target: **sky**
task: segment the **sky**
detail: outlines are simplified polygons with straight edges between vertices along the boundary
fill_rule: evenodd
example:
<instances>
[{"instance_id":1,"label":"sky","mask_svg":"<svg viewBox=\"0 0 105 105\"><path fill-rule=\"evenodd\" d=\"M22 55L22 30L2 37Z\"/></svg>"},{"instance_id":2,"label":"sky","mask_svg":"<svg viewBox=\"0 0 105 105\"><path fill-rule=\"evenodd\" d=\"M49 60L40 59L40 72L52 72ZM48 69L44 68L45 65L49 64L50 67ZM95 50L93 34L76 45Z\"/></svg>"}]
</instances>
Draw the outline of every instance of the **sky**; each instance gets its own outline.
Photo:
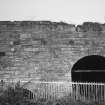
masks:
<instances>
[{"instance_id":1,"label":"sky","mask_svg":"<svg viewBox=\"0 0 105 105\"><path fill-rule=\"evenodd\" d=\"M74 24L82 24L84 22L89 21L96 22L105 23L105 0L0 0L0 21L15 21L31 20L38 21L42 20L55 21L61 21Z\"/></svg>"}]
</instances>

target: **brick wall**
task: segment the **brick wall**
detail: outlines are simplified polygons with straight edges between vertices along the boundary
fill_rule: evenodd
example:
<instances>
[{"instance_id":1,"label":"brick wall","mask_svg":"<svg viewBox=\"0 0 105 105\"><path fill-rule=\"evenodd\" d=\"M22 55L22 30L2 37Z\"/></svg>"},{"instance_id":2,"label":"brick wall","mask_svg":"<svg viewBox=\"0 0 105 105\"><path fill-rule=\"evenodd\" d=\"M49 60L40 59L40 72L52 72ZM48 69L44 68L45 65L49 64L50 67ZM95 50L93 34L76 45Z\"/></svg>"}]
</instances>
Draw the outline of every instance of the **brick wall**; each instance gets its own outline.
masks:
<instances>
[{"instance_id":1,"label":"brick wall","mask_svg":"<svg viewBox=\"0 0 105 105\"><path fill-rule=\"evenodd\" d=\"M10 80L14 80L18 81L19 80L26 81L41 80L52 81L67 80L71 80L71 67L72 69L74 63L78 61L81 58L88 55L100 55L105 56L105 42L104 38L105 34L104 32L76 32L75 30L75 26L70 24L59 23L38 21L37 22L33 21L28 22L22 21L24 22L15 21L17 22L0 22L0 70L0 78L3 79Z\"/></svg>"}]
</instances>

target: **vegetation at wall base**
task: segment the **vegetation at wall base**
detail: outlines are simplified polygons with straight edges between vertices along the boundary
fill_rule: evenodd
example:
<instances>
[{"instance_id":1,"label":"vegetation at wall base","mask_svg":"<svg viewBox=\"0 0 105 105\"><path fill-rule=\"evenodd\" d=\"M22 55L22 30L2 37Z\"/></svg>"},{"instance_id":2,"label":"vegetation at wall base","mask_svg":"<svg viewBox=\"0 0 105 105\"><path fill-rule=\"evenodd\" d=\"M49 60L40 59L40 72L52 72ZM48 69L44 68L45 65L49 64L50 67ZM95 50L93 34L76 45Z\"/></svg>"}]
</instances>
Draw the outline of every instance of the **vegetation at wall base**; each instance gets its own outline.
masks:
<instances>
[{"instance_id":1,"label":"vegetation at wall base","mask_svg":"<svg viewBox=\"0 0 105 105\"><path fill-rule=\"evenodd\" d=\"M25 92L24 94L24 91L25 89L21 87L19 83L18 82L15 86L15 87L10 86L5 90L4 90L0 96L0 105L104 105L105 103L101 103L101 104L97 102L86 102L86 101L84 102L79 100L75 100L71 97L68 95L69 96L65 96L59 99L54 100L48 99L50 100L44 99L43 98L36 100L38 101L32 100L30 100L28 96L28 94L27 96Z\"/></svg>"}]
</instances>

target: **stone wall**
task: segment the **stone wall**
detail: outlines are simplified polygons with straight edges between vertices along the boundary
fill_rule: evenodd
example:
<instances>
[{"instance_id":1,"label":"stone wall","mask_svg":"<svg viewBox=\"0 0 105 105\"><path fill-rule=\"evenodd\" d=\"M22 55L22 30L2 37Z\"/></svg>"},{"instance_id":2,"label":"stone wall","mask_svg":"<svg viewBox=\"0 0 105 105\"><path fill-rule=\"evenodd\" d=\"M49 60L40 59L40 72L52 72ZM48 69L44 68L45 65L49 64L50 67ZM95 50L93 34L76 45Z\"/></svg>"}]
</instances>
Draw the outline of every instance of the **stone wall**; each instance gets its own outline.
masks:
<instances>
[{"instance_id":1,"label":"stone wall","mask_svg":"<svg viewBox=\"0 0 105 105\"><path fill-rule=\"evenodd\" d=\"M28 81L44 80L47 81L60 81L67 80L71 81L71 67L72 69L74 63L78 61L81 58L85 56L92 55L100 55L105 56L105 32L76 32L75 29L75 25L73 25L65 23L60 23L45 21L26 21L4 22L1 21L0 24L0 75L0 79L8 80L14 80L19 81L17 80Z\"/></svg>"}]
</instances>

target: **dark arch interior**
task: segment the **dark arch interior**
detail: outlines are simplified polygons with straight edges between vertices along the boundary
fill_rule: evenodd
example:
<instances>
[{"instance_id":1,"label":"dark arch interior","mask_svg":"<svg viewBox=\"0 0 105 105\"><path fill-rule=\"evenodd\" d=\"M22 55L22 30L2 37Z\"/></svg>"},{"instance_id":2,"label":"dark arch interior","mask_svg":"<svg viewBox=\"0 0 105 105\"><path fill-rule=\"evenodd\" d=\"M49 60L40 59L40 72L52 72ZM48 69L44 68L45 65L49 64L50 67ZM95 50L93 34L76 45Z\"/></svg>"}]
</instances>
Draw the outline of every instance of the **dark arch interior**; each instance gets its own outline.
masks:
<instances>
[{"instance_id":1,"label":"dark arch interior","mask_svg":"<svg viewBox=\"0 0 105 105\"><path fill-rule=\"evenodd\" d=\"M31 91L27 89L23 89L23 96L26 98L32 99L33 97L33 93Z\"/></svg>"},{"instance_id":2,"label":"dark arch interior","mask_svg":"<svg viewBox=\"0 0 105 105\"><path fill-rule=\"evenodd\" d=\"M88 56L84 57L75 63L73 67L71 72L72 74L72 81L87 82L104 82L105 84L105 57L97 55L90 55L92 56Z\"/></svg>"}]
</instances>

